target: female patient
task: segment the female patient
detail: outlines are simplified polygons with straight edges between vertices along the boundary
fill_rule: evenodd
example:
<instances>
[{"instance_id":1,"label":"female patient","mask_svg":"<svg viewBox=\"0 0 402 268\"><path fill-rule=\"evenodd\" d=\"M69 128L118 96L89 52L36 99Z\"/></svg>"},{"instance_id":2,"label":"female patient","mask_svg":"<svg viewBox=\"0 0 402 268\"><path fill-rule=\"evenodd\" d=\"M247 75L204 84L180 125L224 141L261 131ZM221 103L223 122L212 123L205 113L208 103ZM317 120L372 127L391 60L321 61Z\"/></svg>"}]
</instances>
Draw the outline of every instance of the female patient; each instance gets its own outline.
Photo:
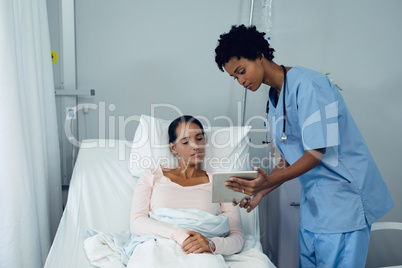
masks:
<instances>
[{"instance_id":1,"label":"female patient","mask_svg":"<svg viewBox=\"0 0 402 268\"><path fill-rule=\"evenodd\" d=\"M191 116L183 116L174 120L169 127L169 141L171 152L177 156L179 165L175 170L164 171L160 168L146 170L141 176L135 189L132 204L130 219L130 229L133 234L140 235L150 235L166 239L151 239L136 248L130 260L128 267L133 267L134 263L140 265L154 266L152 258L147 258L148 251L146 249L148 243L158 243L157 247L153 246L152 248L164 248L162 257L164 264L168 265L170 260L173 267L179 267L180 263L185 266L189 265L193 266L197 264L204 268L206 264L215 267L227 267L221 254L227 255L239 252L243 248L244 239L238 207L234 207L231 203L221 204L215 204L211 202L211 175L201 169L201 164L204 158L205 146L205 137L202 125L197 119ZM208 213L212 216L223 214L227 215L230 230L227 236L221 237L217 236L208 238L199 232L191 231L179 225L161 222L151 217L152 212L160 208L181 209L197 209Z\"/></svg>"}]
</instances>

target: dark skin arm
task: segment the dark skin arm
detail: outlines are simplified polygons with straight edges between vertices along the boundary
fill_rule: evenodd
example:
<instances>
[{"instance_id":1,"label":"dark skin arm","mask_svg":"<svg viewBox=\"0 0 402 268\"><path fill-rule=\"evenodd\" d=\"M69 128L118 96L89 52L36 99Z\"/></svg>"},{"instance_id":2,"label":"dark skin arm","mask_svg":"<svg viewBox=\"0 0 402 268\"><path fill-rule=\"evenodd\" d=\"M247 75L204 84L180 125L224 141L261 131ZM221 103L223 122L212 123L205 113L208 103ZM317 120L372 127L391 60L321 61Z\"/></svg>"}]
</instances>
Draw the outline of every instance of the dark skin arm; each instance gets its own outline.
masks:
<instances>
[{"instance_id":1,"label":"dark skin arm","mask_svg":"<svg viewBox=\"0 0 402 268\"><path fill-rule=\"evenodd\" d=\"M248 213L249 212L254 209L265 195L278 187L285 182L291 180L300 176L321 164L323 149L318 149L314 150L309 150L305 151L304 155L292 165L289 165L282 156L279 162L271 173L268 176L265 171L255 167L259 174L255 180L244 180L240 178L231 177L231 181L225 182L226 187L233 190L233 191L240 192L244 189L244 193L248 195L254 195L253 202L249 199L243 199L240 203L240 207L246 208Z\"/></svg>"}]
</instances>

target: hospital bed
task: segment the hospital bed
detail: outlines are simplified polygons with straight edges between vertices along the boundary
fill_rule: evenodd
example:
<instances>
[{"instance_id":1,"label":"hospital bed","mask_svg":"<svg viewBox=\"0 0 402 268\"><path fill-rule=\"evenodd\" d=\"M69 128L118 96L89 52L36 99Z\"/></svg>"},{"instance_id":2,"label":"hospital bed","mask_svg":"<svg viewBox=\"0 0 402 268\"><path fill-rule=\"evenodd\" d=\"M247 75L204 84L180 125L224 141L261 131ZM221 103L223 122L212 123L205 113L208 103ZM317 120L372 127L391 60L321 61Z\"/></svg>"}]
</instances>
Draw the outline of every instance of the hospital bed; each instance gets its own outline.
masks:
<instances>
[{"instance_id":1,"label":"hospital bed","mask_svg":"<svg viewBox=\"0 0 402 268\"><path fill-rule=\"evenodd\" d=\"M366 268L376 267L377 268L402 268L401 245L400 241L402 237L402 222L374 222L371 227L371 232L370 244L368 252L368 256L366 264ZM389 246L387 247L382 246L386 243Z\"/></svg>"},{"instance_id":2,"label":"hospital bed","mask_svg":"<svg viewBox=\"0 0 402 268\"><path fill-rule=\"evenodd\" d=\"M117 232L129 230L129 216L132 197L138 178L132 175L128 169L130 146L127 146L127 141L111 140L84 140L81 146L71 180L67 203L53 243L45 264L45 268L68 268L77 267L81 268L92 267L83 248L86 232L91 229L100 230L105 233L112 232ZM232 267L275 267L270 261L267 256L263 254L260 240L258 213L258 208L248 214L242 208L241 216L248 250L241 252L226 262Z\"/></svg>"}]
</instances>

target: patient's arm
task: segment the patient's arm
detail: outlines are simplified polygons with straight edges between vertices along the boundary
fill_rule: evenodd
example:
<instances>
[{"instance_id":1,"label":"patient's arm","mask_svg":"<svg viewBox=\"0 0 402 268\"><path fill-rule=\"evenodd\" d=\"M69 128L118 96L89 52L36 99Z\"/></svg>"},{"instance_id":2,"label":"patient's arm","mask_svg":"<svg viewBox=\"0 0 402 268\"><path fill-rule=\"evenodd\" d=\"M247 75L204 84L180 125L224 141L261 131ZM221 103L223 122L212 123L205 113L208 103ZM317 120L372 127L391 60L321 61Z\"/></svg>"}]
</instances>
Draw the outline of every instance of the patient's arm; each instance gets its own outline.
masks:
<instances>
[{"instance_id":1,"label":"patient's arm","mask_svg":"<svg viewBox=\"0 0 402 268\"><path fill-rule=\"evenodd\" d=\"M200 233L193 231L187 231L187 232L190 236L184 241L182 247L184 251L186 254L193 253L213 253L211 252L216 250L214 245L212 251L209 245L208 239L205 237Z\"/></svg>"},{"instance_id":2,"label":"patient's arm","mask_svg":"<svg viewBox=\"0 0 402 268\"><path fill-rule=\"evenodd\" d=\"M187 239L189 235L185 229L178 226L160 222L152 219L148 216L151 206L151 198L154 188L156 177L150 170L146 170L141 176L135 189L132 203L130 219L130 229L132 233L140 235L153 235L172 239L182 246L185 239ZM216 253L229 254L235 253L241 250L244 242L244 236L241 223L240 214L238 207L233 207L230 203L220 204L220 212L227 214L229 218L230 234L224 238L217 237L210 239L215 243Z\"/></svg>"},{"instance_id":3,"label":"patient's arm","mask_svg":"<svg viewBox=\"0 0 402 268\"><path fill-rule=\"evenodd\" d=\"M241 220L239 211L237 207L233 207L230 203L221 203L221 212L227 214L229 219L230 232L227 237L215 237L211 239L214 243L214 253L217 253L227 255L233 254L238 252L242 249L244 242L244 234L242 228ZM184 241L183 250L187 253L194 253L211 252L208 244L207 239L197 232L188 231L186 232L192 235Z\"/></svg>"},{"instance_id":4,"label":"patient's arm","mask_svg":"<svg viewBox=\"0 0 402 268\"><path fill-rule=\"evenodd\" d=\"M130 220L130 229L131 233L139 235L152 235L172 239L181 245L189 235L184 228L165 223L159 222L148 217L148 213L150 212L150 202L153 190L154 174L152 174L150 170L145 170L141 176L135 189L132 201Z\"/></svg>"},{"instance_id":5,"label":"patient's arm","mask_svg":"<svg viewBox=\"0 0 402 268\"><path fill-rule=\"evenodd\" d=\"M221 203L221 212L227 214L229 218L230 232L228 236L224 238L222 237L215 237L211 239L215 244L215 253L227 255L233 254L238 252L242 249L244 242L244 234L242 229L242 225L240 215L239 208L234 206L230 203Z\"/></svg>"}]
</instances>

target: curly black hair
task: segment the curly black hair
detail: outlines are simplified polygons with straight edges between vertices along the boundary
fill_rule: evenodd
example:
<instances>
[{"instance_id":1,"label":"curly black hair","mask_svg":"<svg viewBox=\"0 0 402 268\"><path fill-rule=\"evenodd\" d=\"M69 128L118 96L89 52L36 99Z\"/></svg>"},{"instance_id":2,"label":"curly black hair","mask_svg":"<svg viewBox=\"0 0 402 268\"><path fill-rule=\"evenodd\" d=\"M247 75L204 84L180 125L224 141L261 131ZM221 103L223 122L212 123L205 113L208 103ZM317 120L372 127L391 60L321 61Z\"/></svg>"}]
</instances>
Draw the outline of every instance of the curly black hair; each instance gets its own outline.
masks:
<instances>
[{"instance_id":1,"label":"curly black hair","mask_svg":"<svg viewBox=\"0 0 402 268\"><path fill-rule=\"evenodd\" d=\"M220 70L224 71L223 67L232 57L236 57L239 59L242 57L250 60L254 60L258 58L264 53L264 57L271 61L274 57L273 54L275 50L271 48L269 43L264 37L265 33L257 31L255 26L246 27L244 24L237 26L233 25L229 33L225 33L220 35L220 39L218 45L215 50L215 60Z\"/></svg>"}]
</instances>

